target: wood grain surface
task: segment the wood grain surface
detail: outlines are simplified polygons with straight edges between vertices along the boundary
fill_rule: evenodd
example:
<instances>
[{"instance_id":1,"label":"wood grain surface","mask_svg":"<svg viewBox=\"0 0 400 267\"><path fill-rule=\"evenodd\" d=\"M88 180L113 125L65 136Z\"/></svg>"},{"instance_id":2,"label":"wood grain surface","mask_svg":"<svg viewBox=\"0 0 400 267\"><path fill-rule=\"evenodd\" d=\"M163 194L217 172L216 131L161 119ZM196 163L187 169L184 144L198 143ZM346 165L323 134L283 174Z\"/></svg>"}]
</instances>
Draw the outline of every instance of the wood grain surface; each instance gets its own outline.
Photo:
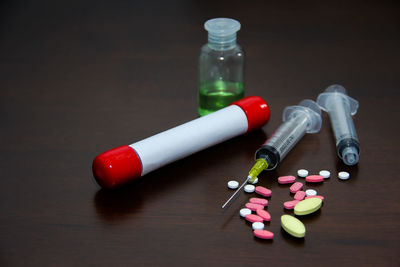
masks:
<instances>
[{"instance_id":1,"label":"wood grain surface","mask_svg":"<svg viewBox=\"0 0 400 267\"><path fill-rule=\"evenodd\" d=\"M56 1L1 1L0 11L0 266L323 266L400 266L400 225L399 132L400 104L400 13L398 1ZM231 17L240 21L243 27L238 34L238 41L246 51L246 95L260 95L271 106L271 121L260 130L233 139L157 170L121 189L112 191L101 190L92 178L91 165L95 155L117 146L132 143L197 117L197 64L199 49L208 39L202 23L213 17ZM361 145L360 163L355 167L347 167L338 160L328 115L323 114L322 132L304 137L275 171L262 173L259 184L273 190L268 210L273 218L265 227L275 234L274 241L264 241L253 237L250 224L240 218L238 212L250 196L244 192L224 211L220 207L232 192L225 185L231 179L243 181L254 161L254 151L280 126L283 108L307 98L314 99L328 86L335 83L342 84L351 96L360 102L359 111L354 118ZM323 208L315 214L301 218L308 230L305 239L294 239L281 230L280 215L292 213L283 209L283 202L292 198L287 185L278 185L277 176L294 175L299 168L305 168L314 174L323 169L331 170L333 176L320 185L307 185L326 197ZM343 170L352 174L348 181L337 180L337 173Z\"/></svg>"}]
</instances>

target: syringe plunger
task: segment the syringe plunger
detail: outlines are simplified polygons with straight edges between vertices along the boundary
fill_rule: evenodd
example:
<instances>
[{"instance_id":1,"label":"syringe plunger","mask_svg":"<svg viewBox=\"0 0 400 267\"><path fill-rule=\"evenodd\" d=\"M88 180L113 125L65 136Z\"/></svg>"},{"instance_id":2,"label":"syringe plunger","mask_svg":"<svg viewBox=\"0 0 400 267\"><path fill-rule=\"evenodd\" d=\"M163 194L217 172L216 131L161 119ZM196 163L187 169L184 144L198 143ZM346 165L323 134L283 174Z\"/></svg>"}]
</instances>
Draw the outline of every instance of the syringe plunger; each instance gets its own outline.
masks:
<instances>
[{"instance_id":1,"label":"syringe plunger","mask_svg":"<svg viewBox=\"0 0 400 267\"><path fill-rule=\"evenodd\" d=\"M358 101L348 96L344 87L340 85L330 85L325 91L318 96L317 102L320 107L329 114L332 127L336 140L337 154L343 161L347 165L351 166L357 164L359 160L359 144L358 139L352 118L357 112L359 105Z\"/></svg>"},{"instance_id":2,"label":"syringe plunger","mask_svg":"<svg viewBox=\"0 0 400 267\"><path fill-rule=\"evenodd\" d=\"M249 174L251 178L250 181L255 179L256 170L258 171L257 176L262 170L266 169L270 170L275 169L280 162L306 133L314 133L319 132L322 123L321 116L321 112L319 106L314 101L306 99L300 102L299 105L291 106L286 107L282 115L283 122L273 135L257 150L255 155L256 159L256 163L251 170Z\"/></svg>"}]
</instances>

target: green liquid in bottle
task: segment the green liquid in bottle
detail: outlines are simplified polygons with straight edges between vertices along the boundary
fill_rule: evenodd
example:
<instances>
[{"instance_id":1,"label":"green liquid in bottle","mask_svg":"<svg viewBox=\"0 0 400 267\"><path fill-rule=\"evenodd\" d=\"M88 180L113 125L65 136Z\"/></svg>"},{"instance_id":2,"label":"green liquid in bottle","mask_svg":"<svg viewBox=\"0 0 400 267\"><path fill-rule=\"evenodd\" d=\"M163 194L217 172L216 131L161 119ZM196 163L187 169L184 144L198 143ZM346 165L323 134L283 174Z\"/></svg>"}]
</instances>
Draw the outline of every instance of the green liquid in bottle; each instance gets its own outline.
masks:
<instances>
[{"instance_id":1,"label":"green liquid in bottle","mask_svg":"<svg viewBox=\"0 0 400 267\"><path fill-rule=\"evenodd\" d=\"M199 103L198 112L200 116L203 116L218 110L225 107L234 102L244 97L244 87L243 83L239 82L226 82L221 80L213 82L201 84L198 91L199 92L198 99Z\"/></svg>"}]
</instances>

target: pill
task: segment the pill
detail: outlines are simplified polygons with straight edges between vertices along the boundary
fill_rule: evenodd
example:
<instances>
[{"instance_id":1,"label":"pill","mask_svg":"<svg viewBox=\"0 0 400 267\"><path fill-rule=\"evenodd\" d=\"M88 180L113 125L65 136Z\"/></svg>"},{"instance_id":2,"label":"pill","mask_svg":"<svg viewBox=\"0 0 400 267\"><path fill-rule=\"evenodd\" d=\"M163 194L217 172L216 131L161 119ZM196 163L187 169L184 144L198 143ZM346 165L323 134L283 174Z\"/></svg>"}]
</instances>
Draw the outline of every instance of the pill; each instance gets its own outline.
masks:
<instances>
[{"instance_id":1,"label":"pill","mask_svg":"<svg viewBox=\"0 0 400 267\"><path fill-rule=\"evenodd\" d=\"M299 182L294 183L292 186L291 184L290 191L291 193L295 193L300 190L302 189L303 185L303 183Z\"/></svg>"},{"instance_id":2,"label":"pill","mask_svg":"<svg viewBox=\"0 0 400 267\"><path fill-rule=\"evenodd\" d=\"M262 205L251 203L247 203L245 204L246 208L247 208L253 211L255 211L259 209L264 209L264 206Z\"/></svg>"},{"instance_id":3,"label":"pill","mask_svg":"<svg viewBox=\"0 0 400 267\"><path fill-rule=\"evenodd\" d=\"M305 197L305 199L312 198L319 198L323 201L324 201L324 197L319 195L315 195L313 196L309 196Z\"/></svg>"},{"instance_id":4,"label":"pill","mask_svg":"<svg viewBox=\"0 0 400 267\"><path fill-rule=\"evenodd\" d=\"M250 198L250 203L258 204L261 205L266 206L268 205L268 201L267 199L259 198Z\"/></svg>"},{"instance_id":5,"label":"pill","mask_svg":"<svg viewBox=\"0 0 400 267\"><path fill-rule=\"evenodd\" d=\"M233 181L229 181L227 184L229 189L237 189L239 185L239 182L232 180Z\"/></svg>"},{"instance_id":6,"label":"pill","mask_svg":"<svg viewBox=\"0 0 400 267\"><path fill-rule=\"evenodd\" d=\"M273 239L274 235L272 232L265 230L254 230L253 232L254 236L255 236L262 239Z\"/></svg>"},{"instance_id":7,"label":"pill","mask_svg":"<svg viewBox=\"0 0 400 267\"><path fill-rule=\"evenodd\" d=\"M282 177L278 177L278 183L281 184L286 184L295 182L296 178L293 176L280 176Z\"/></svg>"},{"instance_id":8,"label":"pill","mask_svg":"<svg viewBox=\"0 0 400 267\"><path fill-rule=\"evenodd\" d=\"M312 175L308 176L305 178L306 182L316 183L321 182L325 181L324 180L324 177L320 175Z\"/></svg>"},{"instance_id":9,"label":"pill","mask_svg":"<svg viewBox=\"0 0 400 267\"><path fill-rule=\"evenodd\" d=\"M297 174L299 177L303 177L303 178L307 176L308 176L309 172L307 170L303 169L299 169L297 172Z\"/></svg>"},{"instance_id":10,"label":"pill","mask_svg":"<svg viewBox=\"0 0 400 267\"><path fill-rule=\"evenodd\" d=\"M255 191L256 193L261 195L267 197L271 196L272 192L271 190L261 186L257 186L255 189Z\"/></svg>"},{"instance_id":11,"label":"pill","mask_svg":"<svg viewBox=\"0 0 400 267\"><path fill-rule=\"evenodd\" d=\"M271 217L271 216L268 211L267 211L263 209L259 209L257 210L256 211L257 215L261 217L264 221L270 221Z\"/></svg>"},{"instance_id":12,"label":"pill","mask_svg":"<svg viewBox=\"0 0 400 267\"><path fill-rule=\"evenodd\" d=\"M294 209L295 206L297 206L295 205L299 203L299 200L294 200L290 201L287 201L283 203L285 209Z\"/></svg>"},{"instance_id":13,"label":"pill","mask_svg":"<svg viewBox=\"0 0 400 267\"><path fill-rule=\"evenodd\" d=\"M347 172L343 171L338 173L338 178L342 180L346 180L350 178L350 174Z\"/></svg>"},{"instance_id":14,"label":"pill","mask_svg":"<svg viewBox=\"0 0 400 267\"><path fill-rule=\"evenodd\" d=\"M263 222L263 220L260 216L253 214L249 214L245 216L245 219L248 221L253 223L254 222Z\"/></svg>"},{"instance_id":15,"label":"pill","mask_svg":"<svg viewBox=\"0 0 400 267\"><path fill-rule=\"evenodd\" d=\"M240 211L240 215L241 217L245 217L247 215L251 214L252 211L250 209L246 208L242 208Z\"/></svg>"},{"instance_id":16,"label":"pill","mask_svg":"<svg viewBox=\"0 0 400 267\"><path fill-rule=\"evenodd\" d=\"M308 196L313 196L317 195L317 191L313 189L309 189L305 191L307 197Z\"/></svg>"},{"instance_id":17,"label":"pill","mask_svg":"<svg viewBox=\"0 0 400 267\"><path fill-rule=\"evenodd\" d=\"M297 191L295 195L294 194L294 199L297 200L303 200L305 197L306 193L303 191Z\"/></svg>"},{"instance_id":18,"label":"pill","mask_svg":"<svg viewBox=\"0 0 400 267\"><path fill-rule=\"evenodd\" d=\"M319 173L319 175L323 176L325 179L330 178L330 172L327 170L321 170Z\"/></svg>"},{"instance_id":19,"label":"pill","mask_svg":"<svg viewBox=\"0 0 400 267\"><path fill-rule=\"evenodd\" d=\"M309 198L304 200L303 200L296 204L294 208L294 211L295 215L307 215L317 211L321 207L322 201L320 198Z\"/></svg>"},{"instance_id":20,"label":"pill","mask_svg":"<svg viewBox=\"0 0 400 267\"><path fill-rule=\"evenodd\" d=\"M255 190L255 186L253 185L248 184L244 186L244 191L248 193L253 193Z\"/></svg>"},{"instance_id":21,"label":"pill","mask_svg":"<svg viewBox=\"0 0 400 267\"><path fill-rule=\"evenodd\" d=\"M281 225L284 230L289 234L295 237L300 238L304 237L306 232L305 226L304 225L301 221L294 217L289 215L282 215L281 218Z\"/></svg>"},{"instance_id":22,"label":"pill","mask_svg":"<svg viewBox=\"0 0 400 267\"><path fill-rule=\"evenodd\" d=\"M249 179L248 183L253 184L253 185L258 183L258 177L256 177L256 178L253 182L250 180Z\"/></svg>"},{"instance_id":23,"label":"pill","mask_svg":"<svg viewBox=\"0 0 400 267\"><path fill-rule=\"evenodd\" d=\"M264 224L261 222L256 222L252 223L252 229L255 230L263 230L264 228Z\"/></svg>"}]
</instances>

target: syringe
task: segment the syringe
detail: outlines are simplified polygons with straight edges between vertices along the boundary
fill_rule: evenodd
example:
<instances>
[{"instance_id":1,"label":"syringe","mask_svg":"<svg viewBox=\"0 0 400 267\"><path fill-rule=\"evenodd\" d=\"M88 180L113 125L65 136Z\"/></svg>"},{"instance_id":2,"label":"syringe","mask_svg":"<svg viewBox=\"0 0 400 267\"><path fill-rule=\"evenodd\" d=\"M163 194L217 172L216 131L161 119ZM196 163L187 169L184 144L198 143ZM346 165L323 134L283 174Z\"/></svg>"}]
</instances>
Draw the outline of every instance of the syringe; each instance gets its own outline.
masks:
<instances>
[{"instance_id":1,"label":"syringe","mask_svg":"<svg viewBox=\"0 0 400 267\"><path fill-rule=\"evenodd\" d=\"M359 105L358 101L348 96L344 87L340 85L331 85L322 93L317 97L317 102L320 107L329 114L332 128L333 129L336 141L337 153L340 159L342 159L345 164L350 166L358 164L359 158L359 143L352 118L357 112Z\"/></svg>"},{"instance_id":2,"label":"syringe","mask_svg":"<svg viewBox=\"0 0 400 267\"><path fill-rule=\"evenodd\" d=\"M236 191L222 206L223 209L228 204L243 187L248 182L254 182L258 175L264 170L274 170L278 165L302 137L307 133L316 133L320 130L322 121L321 116L321 111L318 105L314 101L306 99L302 101L296 106L289 106L284 109L282 117L283 122L273 135L256 151L255 156L256 162L250 171L248 176L241 186Z\"/></svg>"}]
</instances>

